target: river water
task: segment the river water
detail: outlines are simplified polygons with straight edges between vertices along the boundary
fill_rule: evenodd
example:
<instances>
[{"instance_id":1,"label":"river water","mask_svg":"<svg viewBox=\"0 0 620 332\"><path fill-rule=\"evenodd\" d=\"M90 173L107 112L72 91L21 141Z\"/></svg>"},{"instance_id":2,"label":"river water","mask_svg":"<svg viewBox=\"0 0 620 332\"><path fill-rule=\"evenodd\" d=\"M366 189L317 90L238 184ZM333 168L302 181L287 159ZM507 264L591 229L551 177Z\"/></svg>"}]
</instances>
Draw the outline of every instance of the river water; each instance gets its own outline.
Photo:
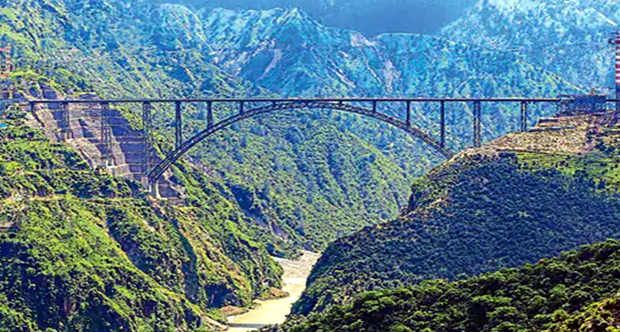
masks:
<instances>
[{"instance_id":1,"label":"river water","mask_svg":"<svg viewBox=\"0 0 620 332\"><path fill-rule=\"evenodd\" d=\"M288 297L277 299L262 301L255 301L255 308L242 315L229 317L229 332L243 332L252 331L261 327L272 324L279 324L284 322L291 309L293 303L299 299L306 286L306 280L310 273L313 266L321 255L310 252L303 252L302 257L298 260L291 260L274 258L282 266L284 271L283 280L283 290L290 294Z\"/></svg>"}]
</instances>

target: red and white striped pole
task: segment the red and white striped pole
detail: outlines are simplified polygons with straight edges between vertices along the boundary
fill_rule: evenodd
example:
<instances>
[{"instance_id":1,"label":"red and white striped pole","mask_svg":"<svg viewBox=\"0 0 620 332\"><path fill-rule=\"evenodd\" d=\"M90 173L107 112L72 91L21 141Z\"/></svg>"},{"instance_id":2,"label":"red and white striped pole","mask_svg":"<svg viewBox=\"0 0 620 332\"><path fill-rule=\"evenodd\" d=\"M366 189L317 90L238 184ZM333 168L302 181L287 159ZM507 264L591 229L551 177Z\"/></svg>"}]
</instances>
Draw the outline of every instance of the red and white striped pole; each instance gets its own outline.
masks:
<instances>
[{"instance_id":1,"label":"red and white striped pole","mask_svg":"<svg viewBox=\"0 0 620 332\"><path fill-rule=\"evenodd\" d=\"M615 48L615 79L616 101L616 112L620 114L620 30L613 34L613 36L610 40L610 42Z\"/></svg>"}]
</instances>

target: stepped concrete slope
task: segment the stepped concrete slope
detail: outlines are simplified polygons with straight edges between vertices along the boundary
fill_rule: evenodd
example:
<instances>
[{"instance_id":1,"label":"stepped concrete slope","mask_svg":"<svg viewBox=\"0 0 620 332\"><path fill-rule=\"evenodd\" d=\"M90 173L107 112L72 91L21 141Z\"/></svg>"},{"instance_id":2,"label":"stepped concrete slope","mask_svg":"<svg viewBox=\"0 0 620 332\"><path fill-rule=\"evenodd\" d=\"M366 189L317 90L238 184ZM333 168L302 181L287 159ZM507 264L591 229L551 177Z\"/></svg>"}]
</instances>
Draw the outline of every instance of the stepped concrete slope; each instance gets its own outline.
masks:
<instances>
[{"instance_id":1,"label":"stepped concrete slope","mask_svg":"<svg viewBox=\"0 0 620 332\"><path fill-rule=\"evenodd\" d=\"M143 181L146 164L145 154L146 146L146 137L143 130L133 128L127 119L122 115L118 109L111 108L108 112L108 121L111 133L109 161L104 158L105 146L101 112L103 106L96 104L85 104L77 106L72 104L69 110L69 120L67 128L63 130L63 124L66 110L62 108L60 104L36 104L34 109L26 108L31 116L30 125L42 129L46 136L54 141L68 143L84 158L93 169L105 169L112 174L135 180L139 182ZM159 195L164 198L172 199L180 204L182 188L177 187L169 180L170 174L166 174L158 183ZM37 87L31 88L28 96L20 96L27 99L64 99L64 96L46 85L41 84ZM84 99L97 99L97 95L89 94L83 94L76 97ZM162 160L157 155L150 162L156 164Z\"/></svg>"}]
</instances>

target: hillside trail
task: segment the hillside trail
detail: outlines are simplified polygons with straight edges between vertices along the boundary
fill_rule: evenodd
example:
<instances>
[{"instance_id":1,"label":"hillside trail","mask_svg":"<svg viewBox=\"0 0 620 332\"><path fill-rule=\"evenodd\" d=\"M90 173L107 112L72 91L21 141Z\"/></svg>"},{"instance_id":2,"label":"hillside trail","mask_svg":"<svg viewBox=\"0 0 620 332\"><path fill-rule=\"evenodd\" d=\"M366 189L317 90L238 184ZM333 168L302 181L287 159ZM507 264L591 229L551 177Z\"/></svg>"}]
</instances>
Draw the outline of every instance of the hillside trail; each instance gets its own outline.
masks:
<instances>
[{"instance_id":1,"label":"hillside trail","mask_svg":"<svg viewBox=\"0 0 620 332\"><path fill-rule=\"evenodd\" d=\"M310 274L312 268L320 256L320 254L304 251L302 256L297 260L292 260L277 258L273 258L282 266L284 271L283 280L283 290L289 293L288 297L262 301L255 301L255 307L246 313L240 315L229 317L229 328L228 332L243 332L252 331L267 325L283 323L290 312L293 303L299 299L306 286L306 282L307 278Z\"/></svg>"}]
</instances>

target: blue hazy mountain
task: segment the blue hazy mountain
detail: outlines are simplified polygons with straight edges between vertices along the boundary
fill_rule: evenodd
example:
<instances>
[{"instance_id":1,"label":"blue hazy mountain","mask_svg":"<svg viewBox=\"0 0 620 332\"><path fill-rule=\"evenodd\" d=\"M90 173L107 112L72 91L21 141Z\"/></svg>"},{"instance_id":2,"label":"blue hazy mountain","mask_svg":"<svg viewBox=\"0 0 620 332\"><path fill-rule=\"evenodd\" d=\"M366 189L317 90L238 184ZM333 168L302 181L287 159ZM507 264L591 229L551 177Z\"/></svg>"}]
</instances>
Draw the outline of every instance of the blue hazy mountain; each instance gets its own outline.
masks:
<instances>
[{"instance_id":1,"label":"blue hazy mountain","mask_svg":"<svg viewBox=\"0 0 620 332\"><path fill-rule=\"evenodd\" d=\"M231 9L250 9L297 8L301 9L325 25L330 26L357 30L369 36L387 32L402 32L433 33L447 23L458 18L469 8L477 2L476 0L447 0L443 1L431 0L318 0L314 1L302 0L259 0L255 1L243 0L179 0L178 3L188 4L197 8L210 8L221 7Z\"/></svg>"},{"instance_id":2,"label":"blue hazy mountain","mask_svg":"<svg viewBox=\"0 0 620 332\"><path fill-rule=\"evenodd\" d=\"M539 65L574 83L590 88L607 88L613 86L612 60L613 56L612 50L607 41L613 31L617 30L620 19L620 1L579 0L575 1L553 0L530 0L526 1L506 0L486 0L479 3L460 18L442 29L441 34L447 38L458 42L474 44L493 50L518 54L531 63Z\"/></svg>"}]
</instances>

